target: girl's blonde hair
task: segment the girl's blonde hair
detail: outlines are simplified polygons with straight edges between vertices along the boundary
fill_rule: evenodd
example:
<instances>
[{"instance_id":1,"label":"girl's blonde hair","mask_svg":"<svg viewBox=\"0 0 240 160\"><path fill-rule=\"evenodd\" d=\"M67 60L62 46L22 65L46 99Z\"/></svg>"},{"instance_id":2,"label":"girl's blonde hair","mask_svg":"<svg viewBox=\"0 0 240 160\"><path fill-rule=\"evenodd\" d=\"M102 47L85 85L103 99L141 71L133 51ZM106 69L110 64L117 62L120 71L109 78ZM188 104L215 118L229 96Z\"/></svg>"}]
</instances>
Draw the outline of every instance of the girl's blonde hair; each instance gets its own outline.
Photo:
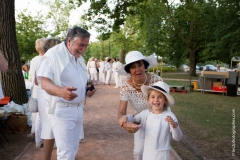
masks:
<instances>
[{"instance_id":1,"label":"girl's blonde hair","mask_svg":"<svg viewBox=\"0 0 240 160\"><path fill-rule=\"evenodd\" d=\"M168 109L166 108L169 106L166 105L168 100L167 99L165 95L163 94L165 98L165 102L163 108L164 111ZM147 100L149 99L150 95L153 90L159 92L159 91L153 89L149 89L148 91ZM161 92L160 91L160 93L161 93Z\"/></svg>"}]
</instances>

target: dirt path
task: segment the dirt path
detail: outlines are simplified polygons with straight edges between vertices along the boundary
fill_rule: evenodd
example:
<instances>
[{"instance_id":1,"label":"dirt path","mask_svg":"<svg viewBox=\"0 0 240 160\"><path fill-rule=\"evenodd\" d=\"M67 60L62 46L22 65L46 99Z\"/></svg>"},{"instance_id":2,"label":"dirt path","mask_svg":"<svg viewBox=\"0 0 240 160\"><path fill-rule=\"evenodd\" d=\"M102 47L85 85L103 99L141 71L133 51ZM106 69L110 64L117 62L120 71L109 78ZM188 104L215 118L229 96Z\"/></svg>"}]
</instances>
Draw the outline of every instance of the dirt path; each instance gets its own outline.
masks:
<instances>
[{"instance_id":1,"label":"dirt path","mask_svg":"<svg viewBox=\"0 0 240 160\"><path fill-rule=\"evenodd\" d=\"M81 143L76 157L77 160L129 160L133 159L133 134L127 133L124 129L120 128L117 122L117 111L119 100L119 89L114 89L113 86L111 87L100 85L96 85L97 91L93 98L88 98L86 106L84 108L84 121L85 143ZM25 149L25 151L14 159L25 160L43 160L43 148L37 149L35 147L35 143L31 142ZM171 153L171 160L178 160L173 150ZM53 152L52 160L56 160L56 149ZM127 113L133 113L133 109L129 109Z\"/></svg>"}]
</instances>

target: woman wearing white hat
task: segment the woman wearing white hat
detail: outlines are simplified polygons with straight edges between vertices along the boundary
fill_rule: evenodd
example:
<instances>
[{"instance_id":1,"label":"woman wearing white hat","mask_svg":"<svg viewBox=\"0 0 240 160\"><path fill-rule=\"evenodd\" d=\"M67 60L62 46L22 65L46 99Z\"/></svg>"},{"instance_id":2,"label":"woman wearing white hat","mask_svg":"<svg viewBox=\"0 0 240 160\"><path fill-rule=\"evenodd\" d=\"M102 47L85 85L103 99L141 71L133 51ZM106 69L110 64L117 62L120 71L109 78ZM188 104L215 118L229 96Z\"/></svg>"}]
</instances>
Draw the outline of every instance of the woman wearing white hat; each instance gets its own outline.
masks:
<instances>
[{"instance_id":1,"label":"woman wearing white hat","mask_svg":"<svg viewBox=\"0 0 240 160\"><path fill-rule=\"evenodd\" d=\"M148 102L151 108L146 109L138 114L134 115L130 115L124 116L120 119L119 118L119 123L125 123L128 121L133 122L140 123L139 128L140 126L139 132L139 138L144 139L144 143L143 160L170 160L170 151L171 147L170 143L171 137L176 141L180 141L183 135L178 123L176 116L172 112L167 110L167 107L174 105L175 102L173 97L170 94L169 86L165 83L160 81L150 86L146 86L144 85L141 87L142 91L147 97Z\"/></svg>"},{"instance_id":2,"label":"woman wearing white hat","mask_svg":"<svg viewBox=\"0 0 240 160\"><path fill-rule=\"evenodd\" d=\"M126 115L127 111L128 101L130 102L136 113L140 112L145 109L149 108L149 105L147 101L146 97L141 90L141 86L144 85L148 85L146 86L152 85L157 82L163 80L159 76L152 74L146 72L147 69L157 65L157 61L155 57L153 56L144 57L141 52L137 51L131 51L126 55L125 60L126 64L121 67L117 72L121 75L127 76L131 76L130 77L123 85L120 91L120 102L118 110L118 118L119 120L122 116ZM130 122L126 122L128 123L123 123L119 125L122 127L130 133L135 133L134 136L134 149L133 151L135 160L140 160L142 159L144 140L139 138L139 132L137 132L139 128L138 126Z\"/></svg>"}]
</instances>

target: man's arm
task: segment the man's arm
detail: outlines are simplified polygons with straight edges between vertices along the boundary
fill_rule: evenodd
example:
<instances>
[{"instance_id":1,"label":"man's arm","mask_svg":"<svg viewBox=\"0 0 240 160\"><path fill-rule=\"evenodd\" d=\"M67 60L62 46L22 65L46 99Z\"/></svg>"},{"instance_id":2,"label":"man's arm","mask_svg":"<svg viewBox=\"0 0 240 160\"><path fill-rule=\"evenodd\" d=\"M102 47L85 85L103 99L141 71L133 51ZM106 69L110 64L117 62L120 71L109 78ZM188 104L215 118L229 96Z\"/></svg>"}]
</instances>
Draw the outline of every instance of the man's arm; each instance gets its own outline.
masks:
<instances>
[{"instance_id":1,"label":"man's arm","mask_svg":"<svg viewBox=\"0 0 240 160\"><path fill-rule=\"evenodd\" d=\"M7 71L8 69L8 63L3 54L1 50L0 51L0 63L1 61L0 66L0 71Z\"/></svg>"},{"instance_id":2,"label":"man's arm","mask_svg":"<svg viewBox=\"0 0 240 160\"><path fill-rule=\"evenodd\" d=\"M41 85L42 87L48 94L56 96L61 97L69 101L71 101L77 97L77 94L76 94L71 91L75 91L77 89L71 86L63 87L62 87L55 85L49 78L43 77L42 77L41 81Z\"/></svg>"}]
</instances>

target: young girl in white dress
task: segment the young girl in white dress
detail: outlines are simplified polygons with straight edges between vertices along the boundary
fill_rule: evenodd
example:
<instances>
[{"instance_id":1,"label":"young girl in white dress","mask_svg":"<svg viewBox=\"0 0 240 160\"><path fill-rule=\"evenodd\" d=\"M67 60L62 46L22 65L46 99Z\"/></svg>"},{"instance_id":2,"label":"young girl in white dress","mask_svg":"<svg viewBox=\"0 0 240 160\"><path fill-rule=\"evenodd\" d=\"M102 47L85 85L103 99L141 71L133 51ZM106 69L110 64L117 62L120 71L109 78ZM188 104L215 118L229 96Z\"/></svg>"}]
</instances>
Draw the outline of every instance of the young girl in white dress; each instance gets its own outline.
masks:
<instances>
[{"instance_id":1,"label":"young girl in white dress","mask_svg":"<svg viewBox=\"0 0 240 160\"><path fill-rule=\"evenodd\" d=\"M175 102L173 97L169 93L169 86L165 83L160 81L150 86L143 85L141 88L142 92L147 96L148 103L150 104L151 108L143 111L135 115L128 115L124 116L119 120L123 123L126 123L128 121L138 123L140 123L139 128L140 134L140 138L146 139L144 141L143 160L170 160L170 155L169 153L171 148L170 144L171 136L175 141L180 141L183 135L178 123L176 116L172 112L167 110L167 106L172 106Z\"/></svg>"}]
</instances>

